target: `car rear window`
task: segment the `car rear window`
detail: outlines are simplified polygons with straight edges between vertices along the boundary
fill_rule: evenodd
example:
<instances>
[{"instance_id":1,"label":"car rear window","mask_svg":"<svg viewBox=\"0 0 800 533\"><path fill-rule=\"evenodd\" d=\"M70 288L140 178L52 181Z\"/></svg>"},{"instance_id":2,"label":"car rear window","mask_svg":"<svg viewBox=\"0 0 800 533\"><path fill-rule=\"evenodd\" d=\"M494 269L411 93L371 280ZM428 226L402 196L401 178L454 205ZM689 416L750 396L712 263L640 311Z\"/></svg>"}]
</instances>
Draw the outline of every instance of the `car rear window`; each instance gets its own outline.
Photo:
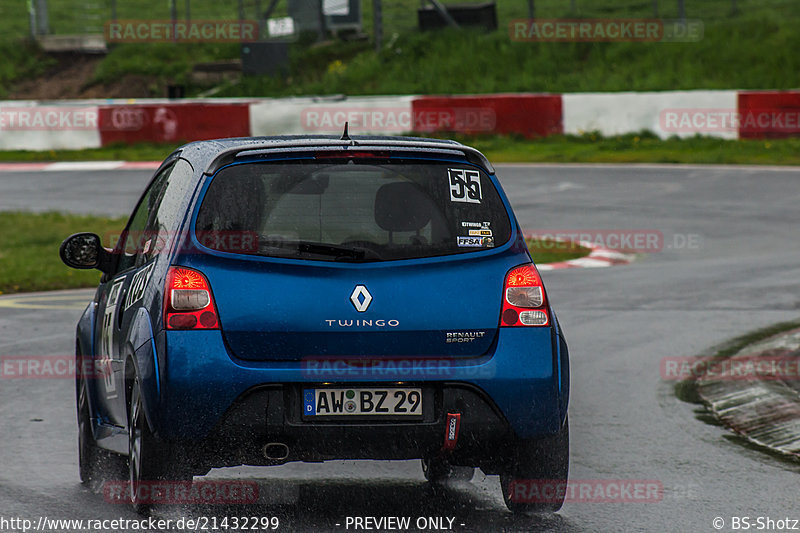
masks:
<instances>
[{"instance_id":1,"label":"car rear window","mask_svg":"<svg viewBox=\"0 0 800 533\"><path fill-rule=\"evenodd\" d=\"M484 172L468 164L444 162L401 162L344 160L332 162L315 161L241 164L222 169L217 173L204 196L195 227L200 242L213 249L266 256L318 260L368 262L429 257L487 250L505 243L510 239L511 226L506 210L492 182ZM249 243L239 249L231 249L230 242ZM240 239L217 238L238 233L245 237Z\"/></svg>"}]
</instances>

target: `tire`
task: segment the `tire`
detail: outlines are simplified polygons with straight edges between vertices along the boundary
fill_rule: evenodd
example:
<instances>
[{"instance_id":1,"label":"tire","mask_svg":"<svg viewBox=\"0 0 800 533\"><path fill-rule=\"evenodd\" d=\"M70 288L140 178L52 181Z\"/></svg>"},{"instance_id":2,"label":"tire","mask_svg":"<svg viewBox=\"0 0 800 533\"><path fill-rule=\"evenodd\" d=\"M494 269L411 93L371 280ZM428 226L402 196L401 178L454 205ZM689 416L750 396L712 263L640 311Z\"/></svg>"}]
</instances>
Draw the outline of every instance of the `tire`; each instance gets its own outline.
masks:
<instances>
[{"instance_id":1,"label":"tire","mask_svg":"<svg viewBox=\"0 0 800 533\"><path fill-rule=\"evenodd\" d=\"M149 514L154 502L139 496L150 492L146 490L140 490L142 484L161 481L190 481L192 477L191 473L170 460L169 447L152 434L144 412L140 382L137 375L132 385L128 407L128 433L129 439L128 478L130 482L130 502L135 512L145 515Z\"/></svg>"},{"instance_id":2,"label":"tire","mask_svg":"<svg viewBox=\"0 0 800 533\"><path fill-rule=\"evenodd\" d=\"M475 469L473 467L452 465L447 460L440 457L433 457L431 458L424 458L421 460L423 473L427 481L433 484L442 484L450 482L468 482L473 478Z\"/></svg>"},{"instance_id":3,"label":"tire","mask_svg":"<svg viewBox=\"0 0 800 533\"><path fill-rule=\"evenodd\" d=\"M510 511L520 513L542 513L558 511L562 507L566 491L557 489L567 483L569 463L569 426L566 417L562 427L556 435L539 439L521 440L517 448L517 452L512 462L500 476L502 490L505 503ZM537 492L530 492L534 488Z\"/></svg>"},{"instance_id":4,"label":"tire","mask_svg":"<svg viewBox=\"0 0 800 533\"><path fill-rule=\"evenodd\" d=\"M81 377L77 391L78 451L79 474L81 483L94 491L101 490L103 481L118 481L126 478L127 470L125 458L117 454L101 449L97 444L92 432L89 406L87 385L84 378Z\"/></svg>"}]
</instances>

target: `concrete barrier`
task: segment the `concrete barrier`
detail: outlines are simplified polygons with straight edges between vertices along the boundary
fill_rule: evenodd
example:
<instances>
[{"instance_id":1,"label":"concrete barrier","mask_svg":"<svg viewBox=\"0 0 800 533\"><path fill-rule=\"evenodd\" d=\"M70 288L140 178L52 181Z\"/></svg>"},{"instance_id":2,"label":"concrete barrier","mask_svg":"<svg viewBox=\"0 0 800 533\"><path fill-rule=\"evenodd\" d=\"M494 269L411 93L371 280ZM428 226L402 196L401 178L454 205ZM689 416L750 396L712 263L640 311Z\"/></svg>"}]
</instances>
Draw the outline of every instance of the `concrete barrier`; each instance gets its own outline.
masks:
<instances>
[{"instance_id":1,"label":"concrete barrier","mask_svg":"<svg viewBox=\"0 0 800 533\"><path fill-rule=\"evenodd\" d=\"M99 107L99 128L102 146L114 143L156 142L154 143L203 140L216 138L249 136L251 132L249 110L249 103L216 103L212 101L193 102L151 105L147 104L113 105Z\"/></svg>"},{"instance_id":2,"label":"concrete barrier","mask_svg":"<svg viewBox=\"0 0 800 533\"><path fill-rule=\"evenodd\" d=\"M727 139L737 139L738 133L735 124L726 125L723 119L737 112L737 91L677 91L644 93L632 92L608 93L582 93L564 94L564 133L577 135L596 131L605 136L610 136L641 132L646 129L663 139L673 136L686 137L703 135Z\"/></svg>"},{"instance_id":3,"label":"concrete barrier","mask_svg":"<svg viewBox=\"0 0 800 533\"><path fill-rule=\"evenodd\" d=\"M352 134L384 134L393 135L418 132L445 136L450 133L477 134L516 134L531 138L560 134L581 134L594 131L606 136L637 133L647 129L662 138L700 135L728 139L749 139L800 136L800 91L695 91L547 94L507 94L444 96L419 96L305 97L262 99L235 98L213 99L78 100L53 102L21 101L0 102L0 150L37 150L94 148L115 143L154 142L172 143L223 137L292 134L340 134L348 121Z\"/></svg>"},{"instance_id":4,"label":"concrete barrier","mask_svg":"<svg viewBox=\"0 0 800 533\"><path fill-rule=\"evenodd\" d=\"M428 133L452 132L466 134L517 134L532 138L563 133L562 110L562 95L542 94L494 94L489 95L455 96L424 96L414 99L412 105L417 131Z\"/></svg>"},{"instance_id":5,"label":"concrete barrier","mask_svg":"<svg viewBox=\"0 0 800 533\"><path fill-rule=\"evenodd\" d=\"M98 106L90 103L70 102L7 101L0 103L0 150L26 150L83 149L100 147L101 143L98 125Z\"/></svg>"},{"instance_id":6,"label":"concrete barrier","mask_svg":"<svg viewBox=\"0 0 800 533\"><path fill-rule=\"evenodd\" d=\"M744 139L783 138L800 136L800 91L749 91L738 93L738 108L741 116L740 118L739 137Z\"/></svg>"},{"instance_id":7,"label":"concrete barrier","mask_svg":"<svg viewBox=\"0 0 800 533\"><path fill-rule=\"evenodd\" d=\"M413 130L411 101L416 97L408 95L402 96L350 97L304 97L261 100L250 105L251 135L310 134L341 134L347 120L352 134L403 134Z\"/></svg>"}]
</instances>

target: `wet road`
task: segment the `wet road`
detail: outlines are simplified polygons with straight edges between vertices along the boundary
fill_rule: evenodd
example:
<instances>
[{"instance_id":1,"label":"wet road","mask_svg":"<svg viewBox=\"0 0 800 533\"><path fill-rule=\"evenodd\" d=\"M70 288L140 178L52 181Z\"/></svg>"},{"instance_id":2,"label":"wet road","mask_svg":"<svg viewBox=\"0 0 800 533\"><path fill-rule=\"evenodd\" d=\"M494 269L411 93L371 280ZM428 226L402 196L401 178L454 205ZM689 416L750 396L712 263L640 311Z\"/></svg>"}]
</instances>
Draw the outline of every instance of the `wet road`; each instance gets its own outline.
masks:
<instances>
[{"instance_id":1,"label":"wet road","mask_svg":"<svg viewBox=\"0 0 800 533\"><path fill-rule=\"evenodd\" d=\"M662 236L659 246L629 266L545 272L543 276L567 336L572 356L571 435L571 479L576 480L652 480L664 485L663 499L652 503L567 502L560 514L538 518L516 517L504 510L498 478L477 473L473 481L434 492L426 486L417 462L340 462L216 470L208 478L246 478L259 482L259 503L240 507L159 507L155 513L158 517L258 515L279 517L279 531L346 531L347 517L376 516L439 517L453 518L453 531L731 531L731 517L749 516L752 523L759 517L800 519L797 491L798 467L741 446L723 429L695 419L695 406L675 399L671 383L660 379L662 358L695 355L720 342L753 329L800 316L800 250L795 241L800 221L800 171L760 168L549 165L528 166L500 165L497 171L524 228L546 231L579 229L603 235L643 232ZM97 518L137 517L126 506L107 503L78 484L73 384L69 379L2 379L0 387L0 517ZM0 209L53 209L59 206L74 212L127 214L148 178L148 172L119 171L74 173L0 174ZM75 322L92 291L75 291L51 296L0 297L0 356L72 354ZM724 527L715 530L712 521L720 516Z\"/></svg>"}]
</instances>

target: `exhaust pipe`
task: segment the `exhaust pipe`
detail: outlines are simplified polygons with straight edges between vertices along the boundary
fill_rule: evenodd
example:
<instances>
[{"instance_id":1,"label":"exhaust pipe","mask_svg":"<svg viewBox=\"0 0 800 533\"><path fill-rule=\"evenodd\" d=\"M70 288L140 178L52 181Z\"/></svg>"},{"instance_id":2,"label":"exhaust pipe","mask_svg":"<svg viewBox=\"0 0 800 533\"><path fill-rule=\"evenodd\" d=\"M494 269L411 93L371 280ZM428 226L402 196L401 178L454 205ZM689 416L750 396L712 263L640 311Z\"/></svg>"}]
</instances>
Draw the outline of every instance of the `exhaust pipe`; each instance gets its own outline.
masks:
<instances>
[{"instance_id":1,"label":"exhaust pipe","mask_svg":"<svg viewBox=\"0 0 800 533\"><path fill-rule=\"evenodd\" d=\"M287 459L289 455L289 448L286 444L273 442L274 443L268 443L264 445L262 450L265 457L270 460L275 461L281 461Z\"/></svg>"}]
</instances>

